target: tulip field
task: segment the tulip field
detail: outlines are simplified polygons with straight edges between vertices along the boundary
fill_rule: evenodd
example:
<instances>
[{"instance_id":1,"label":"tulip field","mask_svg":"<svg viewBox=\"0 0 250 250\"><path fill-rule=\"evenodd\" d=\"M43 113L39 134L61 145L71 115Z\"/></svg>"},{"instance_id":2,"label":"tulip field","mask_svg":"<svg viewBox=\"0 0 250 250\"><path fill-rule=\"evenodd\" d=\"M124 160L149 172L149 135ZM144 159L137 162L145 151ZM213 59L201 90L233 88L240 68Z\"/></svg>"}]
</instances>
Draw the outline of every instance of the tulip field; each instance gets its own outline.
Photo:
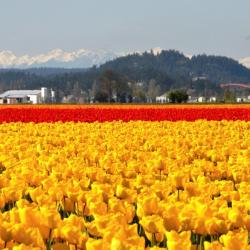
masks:
<instances>
[{"instance_id":1,"label":"tulip field","mask_svg":"<svg viewBox=\"0 0 250 250\"><path fill-rule=\"evenodd\" d=\"M250 105L194 105L104 106L31 106L0 106L0 249L24 250L28 249L81 250L158 250L162 249L175 250L250 250Z\"/></svg>"},{"instance_id":2,"label":"tulip field","mask_svg":"<svg viewBox=\"0 0 250 250\"><path fill-rule=\"evenodd\" d=\"M170 106L162 105L137 105L139 106L131 105L106 105L108 106L98 105L91 106L85 105L77 105L73 106L69 105L47 106L45 105L37 106L24 105L26 106L16 106L14 105L7 108L6 106L0 107L0 122L54 122L58 121L67 122L73 121L74 122L108 122L120 120L125 122L142 120L145 121L176 121L180 120L189 121L194 121L199 119L214 120L234 120L250 121L250 105L185 105L168 105Z\"/></svg>"}]
</instances>

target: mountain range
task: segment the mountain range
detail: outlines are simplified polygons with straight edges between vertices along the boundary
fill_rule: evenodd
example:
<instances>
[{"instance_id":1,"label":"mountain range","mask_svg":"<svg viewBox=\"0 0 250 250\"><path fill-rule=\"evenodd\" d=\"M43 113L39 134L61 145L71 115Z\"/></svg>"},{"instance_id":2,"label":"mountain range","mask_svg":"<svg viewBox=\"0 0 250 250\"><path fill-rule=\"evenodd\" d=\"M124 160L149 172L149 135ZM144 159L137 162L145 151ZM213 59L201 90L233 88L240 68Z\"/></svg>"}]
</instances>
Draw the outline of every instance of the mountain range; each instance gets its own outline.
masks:
<instances>
[{"instance_id":1,"label":"mountain range","mask_svg":"<svg viewBox=\"0 0 250 250\"><path fill-rule=\"evenodd\" d=\"M8 50L0 52L0 68L17 68L21 69L46 67L47 68L88 68L94 65L99 65L115 58L124 55L121 53L116 53L104 50L93 51L84 49L79 50L71 52L65 51L61 49L55 49L47 53L31 56L27 55L19 56L15 55L13 52Z\"/></svg>"},{"instance_id":2,"label":"mountain range","mask_svg":"<svg viewBox=\"0 0 250 250\"><path fill-rule=\"evenodd\" d=\"M136 52L126 53L124 52L118 53L106 50L94 50L81 49L71 52L62 50L58 48L50 51L48 53L40 54L32 56L26 55L18 56L13 52L9 50L0 51L0 68L7 68L5 69L14 68L18 69L37 68L88 68L96 65L98 66L108 61L115 59L119 57L124 56L135 53L142 54L141 52ZM246 57L239 60L240 63L246 67L250 68L250 57ZM158 47L151 50L155 56L162 52L162 49ZM190 55L185 55L189 58L193 57Z\"/></svg>"}]
</instances>

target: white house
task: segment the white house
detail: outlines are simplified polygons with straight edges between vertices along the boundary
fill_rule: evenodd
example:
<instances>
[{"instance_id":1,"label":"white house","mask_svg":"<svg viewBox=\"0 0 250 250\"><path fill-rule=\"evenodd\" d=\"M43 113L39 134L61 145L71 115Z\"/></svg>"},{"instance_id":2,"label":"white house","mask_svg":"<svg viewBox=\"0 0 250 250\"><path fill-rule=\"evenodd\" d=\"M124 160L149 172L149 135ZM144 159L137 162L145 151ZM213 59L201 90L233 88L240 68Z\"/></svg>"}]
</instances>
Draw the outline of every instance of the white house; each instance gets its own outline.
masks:
<instances>
[{"instance_id":1,"label":"white house","mask_svg":"<svg viewBox=\"0 0 250 250\"><path fill-rule=\"evenodd\" d=\"M156 103L165 103L169 102L169 99L166 93L160 96L157 96L156 99Z\"/></svg>"},{"instance_id":2,"label":"white house","mask_svg":"<svg viewBox=\"0 0 250 250\"><path fill-rule=\"evenodd\" d=\"M53 95L54 96L55 95L54 91L50 94L47 88L41 88L41 90L10 90L0 94L0 104L26 104L24 103L36 104L49 102L52 98L52 93Z\"/></svg>"}]
</instances>

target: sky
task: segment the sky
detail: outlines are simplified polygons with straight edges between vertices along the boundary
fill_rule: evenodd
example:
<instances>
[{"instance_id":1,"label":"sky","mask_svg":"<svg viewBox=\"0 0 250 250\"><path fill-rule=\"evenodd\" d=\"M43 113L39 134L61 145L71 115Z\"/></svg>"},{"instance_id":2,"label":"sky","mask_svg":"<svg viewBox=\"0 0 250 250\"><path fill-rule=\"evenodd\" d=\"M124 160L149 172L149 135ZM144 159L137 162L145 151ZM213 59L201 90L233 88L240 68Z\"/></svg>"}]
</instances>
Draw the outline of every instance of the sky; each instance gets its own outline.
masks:
<instances>
[{"instance_id":1,"label":"sky","mask_svg":"<svg viewBox=\"0 0 250 250\"><path fill-rule=\"evenodd\" d=\"M237 59L250 56L250 0L244 0L125 0L17 0L0 0L0 50L11 50L17 55L34 55L47 52L53 49L58 48L69 51L77 50L82 48L94 50L104 49L116 52L123 52L142 51L157 47L165 49L175 49L189 55L200 54L223 55Z\"/></svg>"}]
</instances>

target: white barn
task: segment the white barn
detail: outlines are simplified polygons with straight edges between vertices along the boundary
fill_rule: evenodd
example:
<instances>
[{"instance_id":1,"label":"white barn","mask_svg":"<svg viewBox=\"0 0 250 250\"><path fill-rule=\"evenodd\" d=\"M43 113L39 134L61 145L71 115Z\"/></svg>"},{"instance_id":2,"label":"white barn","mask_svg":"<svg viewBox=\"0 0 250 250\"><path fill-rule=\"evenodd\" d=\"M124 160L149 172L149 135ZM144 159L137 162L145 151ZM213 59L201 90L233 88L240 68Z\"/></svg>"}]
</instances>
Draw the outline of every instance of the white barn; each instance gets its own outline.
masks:
<instances>
[{"instance_id":1,"label":"white barn","mask_svg":"<svg viewBox=\"0 0 250 250\"><path fill-rule=\"evenodd\" d=\"M30 103L34 104L41 103L41 90L10 90L0 94L0 104L13 104L26 103Z\"/></svg>"},{"instance_id":2,"label":"white barn","mask_svg":"<svg viewBox=\"0 0 250 250\"><path fill-rule=\"evenodd\" d=\"M54 102L55 96L55 91L51 90L50 92L46 87L45 89L44 87L39 90L10 90L0 94L0 104L29 104L27 103L33 104L46 103L50 102Z\"/></svg>"}]
</instances>

